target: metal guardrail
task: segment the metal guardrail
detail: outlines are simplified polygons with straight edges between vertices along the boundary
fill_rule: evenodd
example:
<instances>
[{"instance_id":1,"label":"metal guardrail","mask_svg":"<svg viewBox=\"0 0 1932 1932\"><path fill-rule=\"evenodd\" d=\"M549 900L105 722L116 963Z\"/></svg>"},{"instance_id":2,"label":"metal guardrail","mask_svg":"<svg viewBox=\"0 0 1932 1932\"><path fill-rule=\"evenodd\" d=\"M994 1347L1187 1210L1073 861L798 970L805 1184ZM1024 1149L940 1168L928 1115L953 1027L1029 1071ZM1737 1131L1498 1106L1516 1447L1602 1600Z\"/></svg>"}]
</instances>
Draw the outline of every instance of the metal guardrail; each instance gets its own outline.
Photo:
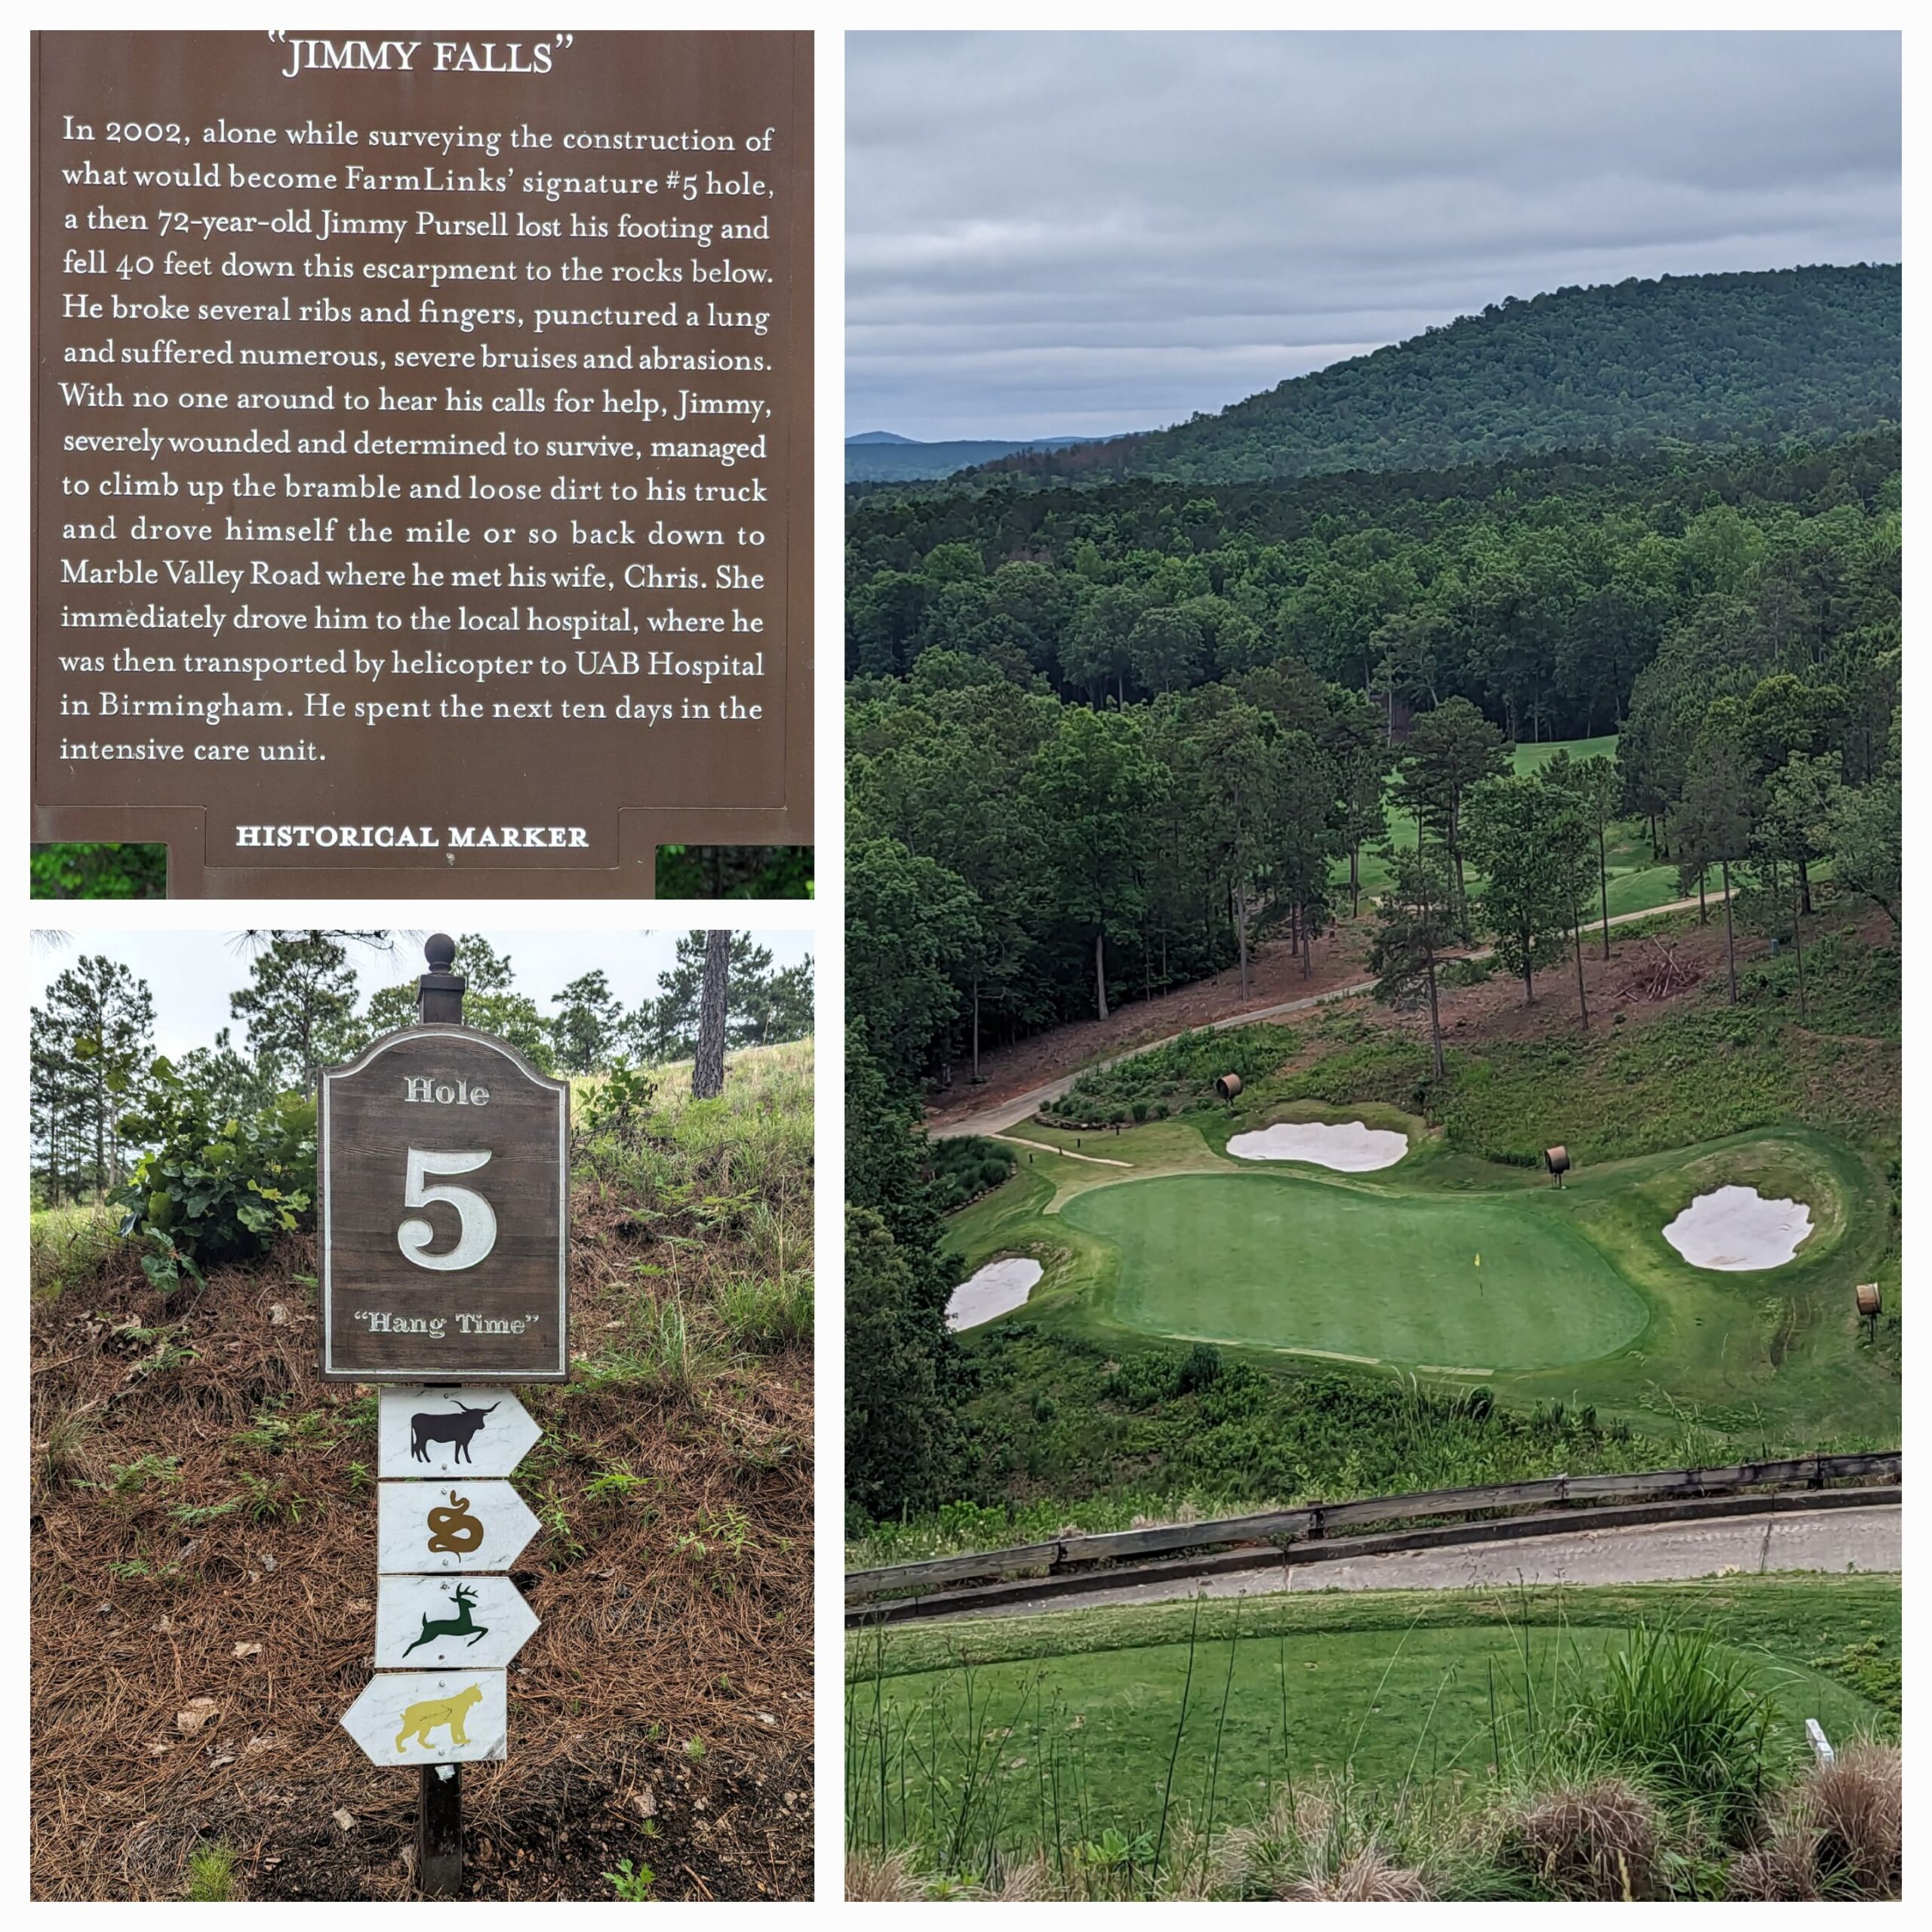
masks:
<instances>
[{"instance_id":1,"label":"metal guardrail","mask_svg":"<svg viewBox=\"0 0 1932 1932\"><path fill-rule=\"evenodd\" d=\"M1300 1508L1121 1532L1074 1535L997 1550L846 1573L845 1597L848 1604L1038 1573L1057 1576L1080 1567L1245 1544L1287 1546L1371 1524L1469 1515L1475 1512L1711 1496L1756 1487L1820 1489L1835 1481L1901 1480L1902 1451L1836 1456L1816 1456L1713 1467L1542 1479L1305 1506Z\"/></svg>"}]
</instances>

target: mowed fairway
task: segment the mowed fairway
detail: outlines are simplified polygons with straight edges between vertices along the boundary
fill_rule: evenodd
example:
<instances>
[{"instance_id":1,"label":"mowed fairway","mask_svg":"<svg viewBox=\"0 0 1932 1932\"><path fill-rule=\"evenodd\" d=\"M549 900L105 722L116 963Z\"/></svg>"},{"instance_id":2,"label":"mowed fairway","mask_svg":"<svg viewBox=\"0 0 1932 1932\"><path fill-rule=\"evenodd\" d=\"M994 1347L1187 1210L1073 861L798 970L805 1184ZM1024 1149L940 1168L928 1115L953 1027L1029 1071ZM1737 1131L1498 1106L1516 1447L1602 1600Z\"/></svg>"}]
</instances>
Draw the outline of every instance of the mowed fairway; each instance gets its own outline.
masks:
<instances>
[{"instance_id":1,"label":"mowed fairway","mask_svg":"<svg viewBox=\"0 0 1932 1932\"><path fill-rule=\"evenodd\" d=\"M1607 844L1608 912L1613 915L1645 910L1684 897L1675 861L1659 862L1654 855L1644 820L1619 820L1611 826ZM1579 762L1595 757L1615 758L1618 738L1611 734L1586 740L1517 744L1512 751L1511 768L1518 776L1534 774L1561 750ZM1372 898L1386 891L1389 872L1385 860L1372 846L1360 855L1361 891ZM1408 814L1391 803L1386 816L1389 841L1398 847L1413 847L1416 837L1414 823ZM1346 858L1338 861L1332 877L1337 885L1345 886L1349 875ZM1472 867L1467 875L1472 889L1480 884L1481 873Z\"/></svg>"},{"instance_id":2,"label":"mowed fairway","mask_svg":"<svg viewBox=\"0 0 1932 1932\"><path fill-rule=\"evenodd\" d=\"M1146 1333L1437 1369L1527 1371L1583 1362L1613 1352L1639 1334L1648 1318L1644 1301L1554 1207L1524 1192L1476 1198L1394 1195L1283 1174L1178 1174L1094 1188L1065 1203L1063 1218L1119 1251L1112 1312L1117 1322Z\"/></svg>"},{"instance_id":3,"label":"mowed fairway","mask_svg":"<svg viewBox=\"0 0 1932 1932\"><path fill-rule=\"evenodd\" d=\"M1660 1628L1706 1632L1747 1672L1770 1721L1769 1758L1782 1771L1809 1758L1803 1722L1816 1717L1834 1742L1898 1734L1896 1710L1847 1681L1848 1632L1872 1656L1897 1660L1901 1630L1898 1578L1819 1575L1561 1589L1269 1594L1244 1599L1098 1609L853 1635L847 1648L848 1816L857 1841L1020 1847L1153 1828L1167 1794L1195 1823L1247 1823L1282 1780L1349 1771L1371 1786L1469 1777L1481 1785L1499 1752L1560 1718L1574 1693L1601 1681L1613 1657Z\"/></svg>"}]
</instances>

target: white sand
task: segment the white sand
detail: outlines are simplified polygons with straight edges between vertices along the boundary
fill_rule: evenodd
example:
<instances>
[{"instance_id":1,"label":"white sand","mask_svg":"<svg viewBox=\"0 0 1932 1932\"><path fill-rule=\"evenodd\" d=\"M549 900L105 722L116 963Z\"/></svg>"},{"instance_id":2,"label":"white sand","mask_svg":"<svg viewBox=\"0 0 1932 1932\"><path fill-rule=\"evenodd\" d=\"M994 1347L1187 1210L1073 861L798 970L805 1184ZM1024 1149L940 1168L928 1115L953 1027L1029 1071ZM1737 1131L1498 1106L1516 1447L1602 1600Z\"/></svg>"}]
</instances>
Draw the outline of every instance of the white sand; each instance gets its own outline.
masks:
<instances>
[{"instance_id":1,"label":"white sand","mask_svg":"<svg viewBox=\"0 0 1932 1932\"><path fill-rule=\"evenodd\" d=\"M1359 1121L1340 1123L1279 1123L1260 1131L1252 1131L1232 1136L1226 1146L1229 1154L1238 1158L1306 1162L1344 1171L1366 1171L1386 1168L1398 1162L1409 1151L1407 1137L1398 1131L1371 1129Z\"/></svg>"},{"instance_id":2,"label":"white sand","mask_svg":"<svg viewBox=\"0 0 1932 1932\"><path fill-rule=\"evenodd\" d=\"M1807 1205L1792 1199L1766 1199L1753 1187L1730 1184L1697 1198L1663 1230L1664 1238L1694 1266L1715 1270L1742 1271L1774 1268L1787 1264L1813 1228Z\"/></svg>"},{"instance_id":3,"label":"white sand","mask_svg":"<svg viewBox=\"0 0 1932 1932\"><path fill-rule=\"evenodd\" d=\"M1015 1257L989 1263L954 1290L949 1300L946 1318L949 1328L956 1331L981 1324L1026 1303L1032 1287L1041 1278L1042 1265L1030 1257Z\"/></svg>"}]
</instances>

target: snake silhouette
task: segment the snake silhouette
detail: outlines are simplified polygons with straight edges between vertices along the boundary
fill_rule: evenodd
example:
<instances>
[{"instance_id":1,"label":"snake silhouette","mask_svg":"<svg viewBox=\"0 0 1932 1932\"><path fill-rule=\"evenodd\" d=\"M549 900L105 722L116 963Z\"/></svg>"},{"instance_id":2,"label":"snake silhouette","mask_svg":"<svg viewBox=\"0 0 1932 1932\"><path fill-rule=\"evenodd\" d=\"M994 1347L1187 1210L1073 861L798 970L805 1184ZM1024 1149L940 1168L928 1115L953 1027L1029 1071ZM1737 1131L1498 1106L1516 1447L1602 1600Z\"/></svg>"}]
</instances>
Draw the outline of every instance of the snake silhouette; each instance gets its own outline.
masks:
<instances>
[{"instance_id":1,"label":"snake silhouette","mask_svg":"<svg viewBox=\"0 0 1932 1932\"><path fill-rule=\"evenodd\" d=\"M426 1547L430 1553L471 1554L481 1546L485 1533L481 1521L468 1513L468 1499L459 1497L453 1489L450 1493L450 1506L431 1508L426 1514L426 1525L430 1533Z\"/></svg>"}]
</instances>

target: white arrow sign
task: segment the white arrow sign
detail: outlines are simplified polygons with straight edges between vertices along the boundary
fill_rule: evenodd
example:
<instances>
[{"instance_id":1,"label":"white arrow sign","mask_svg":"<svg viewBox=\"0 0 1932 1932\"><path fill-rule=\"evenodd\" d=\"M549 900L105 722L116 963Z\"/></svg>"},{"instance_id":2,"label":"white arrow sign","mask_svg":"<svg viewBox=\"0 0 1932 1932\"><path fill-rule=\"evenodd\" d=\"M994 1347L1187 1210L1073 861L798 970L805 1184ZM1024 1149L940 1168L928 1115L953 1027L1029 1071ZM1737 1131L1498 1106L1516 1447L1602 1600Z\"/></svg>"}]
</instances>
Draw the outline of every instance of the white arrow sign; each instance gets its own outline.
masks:
<instances>
[{"instance_id":1,"label":"white arrow sign","mask_svg":"<svg viewBox=\"0 0 1932 1932\"><path fill-rule=\"evenodd\" d=\"M538 1628L540 1620L509 1577L499 1575L443 1577L389 1575L379 1580L375 1663L379 1667L497 1669L508 1664Z\"/></svg>"},{"instance_id":2,"label":"white arrow sign","mask_svg":"<svg viewBox=\"0 0 1932 1932\"><path fill-rule=\"evenodd\" d=\"M388 1574L504 1571L509 1567L540 1526L537 1519L508 1482L496 1480L471 1481L466 1477L453 1482L383 1482L378 1484L378 1571Z\"/></svg>"},{"instance_id":3,"label":"white arrow sign","mask_svg":"<svg viewBox=\"0 0 1932 1932\"><path fill-rule=\"evenodd\" d=\"M506 1755L506 1675L501 1669L379 1672L341 1719L343 1724L373 1763L390 1766L503 1758Z\"/></svg>"},{"instance_id":4,"label":"white arrow sign","mask_svg":"<svg viewBox=\"0 0 1932 1932\"><path fill-rule=\"evenodd\" d=\"M400 1386L383 1389L379 1406L379 1475L386 1478L458 1476L507 1477L540 1438L542 1431L515 1397L503 1388Z\"/></svg>"}]
</instances>

